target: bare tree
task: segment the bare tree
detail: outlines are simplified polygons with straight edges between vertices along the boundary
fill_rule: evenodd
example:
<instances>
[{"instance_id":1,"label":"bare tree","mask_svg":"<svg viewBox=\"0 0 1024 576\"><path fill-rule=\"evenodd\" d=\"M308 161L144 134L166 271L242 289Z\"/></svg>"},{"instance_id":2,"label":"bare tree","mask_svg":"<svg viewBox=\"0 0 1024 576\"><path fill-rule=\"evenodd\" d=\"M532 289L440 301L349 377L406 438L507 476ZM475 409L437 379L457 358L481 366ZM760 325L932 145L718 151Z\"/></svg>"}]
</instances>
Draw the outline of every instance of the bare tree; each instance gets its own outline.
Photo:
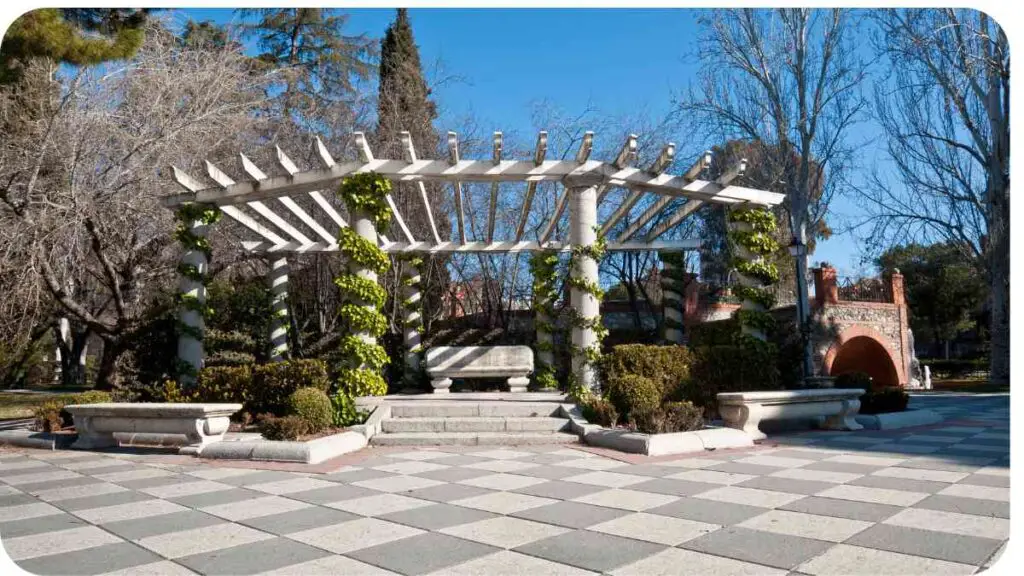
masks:
<instances>
[{"instance_id":1,"label":"bare tree","mask_svg":"<svg viewBox=\"0 0 1024 576\"><path fill-rule=\"evenodd\" d=\"M887 150L892 166L891 173L874 172L871 186L860 191L870 214L860 223L867 226L879 249L905 241L948 242L962 247L988 280L991 333L991 381L1009 384L1009 194L1010 190L1009 159L1010 131L1009 115L1010 65L1007 37L999 25L983 12L972 10L936 9L880 10L873 19L879 30L877 49L889 64L890 75L875 88L875 112L887 136Z\"/></svg>"},{"instance_id":2,"label":"bare tree","mask_svg":"<svg viewBox=\"0 0 1024 576\"><path fill-rule=\"evenodd\" d=\"M70 77L58 73L55 63L41 59L30 66L34 92L21 85L0 93L0 111L9 119L21 113L19 129L6 131L0 151L0 276L7 291L3 305L22 328L64 315L103 341L97 378L99 387L112 387L119 358L132 342L132 334L143 322L152 294L173 286L178 247L172 239L173 214L160 204L161 193L169 180L166 171L169 164L190 166L209 153L215 159L244 138L263 99L263 75L252 72L247 58L235 47L187 48L157 23L148 29L146 42L135 58L117 67L80 69ZM20 329L18 324L4 324L5 331Z\"/></svg>"},{"instance_id":3,"label":"bare tree","mask_svg":"<svg viewBox=\"0 0 1024 576\"><path fill-rule=\"evenodd\" d=\"M764 159L780 177L778 185L787 196L793 247L801 255L796 258L798 322L805 327L810 314L806 277L808 237L824 214L833 195L845 185L844 175L854 153L847 131L859 118L866 104L858 89L866 74L866 65L857 57L855 32L858 26L857 16L845 9L712 10L698 19L703 29L699 54L702 66L699 84L679 103L679 113L692 115L696 126L715 144L736 139L765 142L768 152ZM812 374L810 341L805 337L803 374ZM823 181L822 194L815 199L814 184Z\"/></svg>"}]
</instances>

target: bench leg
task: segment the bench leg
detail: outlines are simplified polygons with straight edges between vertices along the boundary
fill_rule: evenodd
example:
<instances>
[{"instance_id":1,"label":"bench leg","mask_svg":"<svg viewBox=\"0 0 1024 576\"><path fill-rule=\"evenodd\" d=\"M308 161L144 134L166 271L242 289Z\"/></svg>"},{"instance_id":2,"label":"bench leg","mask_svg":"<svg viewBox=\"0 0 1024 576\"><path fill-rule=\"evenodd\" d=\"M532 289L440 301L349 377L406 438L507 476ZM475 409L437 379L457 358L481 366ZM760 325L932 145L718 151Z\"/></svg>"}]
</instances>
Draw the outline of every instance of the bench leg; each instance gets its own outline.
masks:
<instances>
[{"instance_id":1,"label":"bench leg","mask_svg":"<svg viewBox=\"0 0 1024 576\"><path fill-rule=\"evenodd\" d=\"M450 392L449 389L452 384L452 380L449 378L431 378L431 384L433 388L433 394L446 394Z\"/></svg>"},{"instance_id":2,"label":"bench leg","mask_svg":"<svg viewBox=\"0 0 1024 576\"><path fill-rule=\"evenodd\" d=\"M728 427L741 430L746 433L754 440L764 440L767 436L759 430L759 425L763 415L761 406L756 404L749 404L747 405L736 405L720 406L719 411Z\"/></svg>"},{"instance_id":3,"label":"bench leg","mask_svg":"<svg viewBox=\"0 0 1024 576\"><path fill-rule=\"evenodd\" d=\"M70 447L76 449L95 449L113 447L120 445L111 432L99 432L93 429L91 417L73 416L74 424L78 437Z\"/></svg>"},{"instance_id":4,"label":"bench leg","mask_svg":"<svg viewBox=\"0 0 1024 576\"><path fill-rule=\"evenodd\" d=\"M842 407L839 413L835 415L827 417L822 424L822 428L831 430L852 431L864 429L862 425L856 422L855 418L859 411L860 407L860 399L842 400Z\"/></svg>"},{"instance_id":5,"label":"bench leg","mask_svg":"<svg viewBox=\"0 0 1024 576\"><path fill-rule=\"evenodd\" d=\"M518 376L509 378L508 378L507 382L509 386L510 392L526 392L529 381L530 381L528 377Z\"/></svg>"}]
</instances>

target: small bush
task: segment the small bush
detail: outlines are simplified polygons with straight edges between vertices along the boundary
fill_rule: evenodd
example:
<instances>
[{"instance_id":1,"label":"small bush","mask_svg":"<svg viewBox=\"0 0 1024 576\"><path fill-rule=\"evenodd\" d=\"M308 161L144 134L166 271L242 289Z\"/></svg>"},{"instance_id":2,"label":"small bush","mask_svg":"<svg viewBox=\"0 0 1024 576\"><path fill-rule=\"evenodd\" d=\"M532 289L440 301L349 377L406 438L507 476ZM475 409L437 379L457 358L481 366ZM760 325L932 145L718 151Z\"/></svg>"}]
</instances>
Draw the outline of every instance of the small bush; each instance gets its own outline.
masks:
<instances>
[{"instance_id":1,"label":"small bush","mask_svg":"<svg viewBox=\"0 0 1024 576\"><path fill-rule=\"evenodd\" d=\"M656 434L689 431L703 429L703 410L689 402L671 402L653 409L647 408L635 410L630 414L627 425L629 429L648 434Z\"/></svg>"},{"instance_id":2,"label":"small bush","mask_svg":"<svg viewBox=\"0 0 1024 576\"><path fill-rule=\"evenodd\" d=\"M289 396L299 388L310 387L326 392L330 386L326 365L323 361L314 359L297 359L260 365L253 367L248 409L249 413L261 413L268 412L278 415L287 414Z\"/></svg>"},{"instance_id":3,"label":"small bush","mask_svg":"<svg viewBox=\"0 0 1024 576\"><path fill-rule=\"evenodd\" d=\"M598 364L598 372L607 392L613 380L629 375L641 376L652 380L659 385L662 397L673 395L690 376L691 355L686 347L673 345L661 346L638 344L617 345L608 353L604 354Z\"/></svg>"},{"instance_id":4,"label":"small bush","mask_svg":"<svg viewBox=\"0 0 1024 576\"><path fill-rule=\"evenodd\" d=\"M189 392L187 401L198 402L223 403L239 403L246 404L249 400L249 392L252 386L253 372L249 366L215 366L206 367L201 370L194 390Z\"/></svg>"},{"instance_id":5,"label":"small bush","mask_svg":"<svg viewBox=\"0 0 1024 576\"><path fill-rule=\"evenodd\" d=\"M625 375L611 380L608 389L608 398L621 417L627 418L634 410L647 411L655 410L662 403L662 387L652 379L636 375Z\"/></svg>"},{"instance_id":6,"label":"small bush","mask_svg":"<svg viewBox=\"0 0 1024 576\"><path fill-rule=\"evenodd\" d=\"M309 425L306 420L299 416L295 415L280 417L264 417L259 424L259 429L264 438L268 440L295 440L309 432Z\"/></svg>"},{"instance_id":7,"label":"small bush","mask_svg":"<svg viewBox=\"0 0 1024 576\"><path fill-rule=\"evenodd\" d=\"M183 403L191 401L191 395L182 389L176 381L168 379L164 381L162 385L154 393L156 401L168 403Z\"/></svg>"},{"instance_id":8,"label":"small bush","mask_svg":"<svg viewBox=\"0 0 1024 576\"><path fill-rule=\"evenodd\" d=\"M72 422L71 415L64 410L65 403L64 399L53 399L45 402L34 409L34 425L37 430L45 432L56 432L67 426L70 426Z\"/></svg>"},{"instance_id":9,"label":"small bush","mask_svg":"<svg viewBox=\"0 0 1024 576\"><path fill-rule=\"evenodd\" d=\"M332 407L333 425L340 427L346 427L363 423L367 416L366 412L357 409L354 398L351 395L344 392L336 392L330 399Z\"/></svg>"},{"instance_id":10,"label":"small bush","mask_svg":"<svg viewBox=\"0 0 1024 576\"><path fill-rule=\"evenodd\" d=\"M332 426L334 413L331 401L325 392L319 389L306 387L298 389L290 395L289 402L291 413L302 418L307 422L310 433L318 433Z\"/></svg>"},{"instance_id":11,"label":"small bush","mask_svg":"<svg viewBox=\"0 0 1024 576\"><path fill-rule=\"evenodd\" d=\"M608 428L614 427L618 421L618 413L613 405L609 400L596 396L591 396L580 403L579 406L583 417L589 422Z\"/></svg>"},{"instance_id":12,"label":"small bush","mask_svg":"<svg viewBox=\"0 0 1024 576\"><path fill-rule=\"evenodd\" d=\"M872 378L867 374L863 372L852 372L839 375L835 381L835 388L842 388L863 389L867 392L872 391Z\"/></svg>"},{"instance_id":13,"label":"small bush","mask_svg":"<svg viewBox=\"0 0 1024 576\"><path fill-rule=\"evenodd\" d=\"M902 389L897 387L891 387L878 391L869 391L860 397L861 406L859 412L863 414L876 414L905 411L909 402L909 394Z\"/></svg>"},{"instance_id":14,"label":"small bush","mask_svg":"<svg viewBox=\"0 0 1024 576\"><path fill-rule=\"evenodd\" d=\"M96 390L92 390L78 394L74 397L74 404L91 404L108 403L112 402L112 397L110 393Z\"/></svg>"},{"instance_id":15,"label":"small bush","mask_svg":"<svg viewBox=\"0 0 1024 576\"><path fill-rule=\"evenodd\" d=\"M684 399L705 410L705 415L710 418L717 414L717 404L716 397L718 393L760 390L775 390L781 388L780 378L775 355L771 346L753 346L748 345L730 345L708 346L697 348L693 351L693 364L691 370L691 378L683 395Z\"/></svg>"}]
</instances>

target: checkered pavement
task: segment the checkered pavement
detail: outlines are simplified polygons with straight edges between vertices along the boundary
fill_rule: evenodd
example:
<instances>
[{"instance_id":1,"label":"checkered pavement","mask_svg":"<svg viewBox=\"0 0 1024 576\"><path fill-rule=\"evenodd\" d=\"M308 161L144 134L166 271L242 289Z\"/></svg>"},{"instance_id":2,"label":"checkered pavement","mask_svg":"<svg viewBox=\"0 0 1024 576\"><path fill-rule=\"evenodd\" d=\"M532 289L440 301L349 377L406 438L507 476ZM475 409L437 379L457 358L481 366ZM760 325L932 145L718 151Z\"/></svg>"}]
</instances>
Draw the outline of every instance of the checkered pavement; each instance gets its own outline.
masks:
<instances>
[{"instance_id":1,"label":"checkered pavement","mask_svg":"<svg viewBox=\"0 0 1024 576\"><path fill-rule=\"evenodd\" d=\"M464 448L366 451L367 458L326 474L226 467L195 460L184 466L133 455L62 451L0 450L0 537L8 555L22 568L34 574L489 574L612 574L616 576L672 574L971 574L990 564L1009 536L1009 437L1008 394L976 397L914 397L914 405L932 407L963 418L924 428L887 432L816 432L774 436L766 447L629 463L569 447Z\"/></svg>"}]
</instances>

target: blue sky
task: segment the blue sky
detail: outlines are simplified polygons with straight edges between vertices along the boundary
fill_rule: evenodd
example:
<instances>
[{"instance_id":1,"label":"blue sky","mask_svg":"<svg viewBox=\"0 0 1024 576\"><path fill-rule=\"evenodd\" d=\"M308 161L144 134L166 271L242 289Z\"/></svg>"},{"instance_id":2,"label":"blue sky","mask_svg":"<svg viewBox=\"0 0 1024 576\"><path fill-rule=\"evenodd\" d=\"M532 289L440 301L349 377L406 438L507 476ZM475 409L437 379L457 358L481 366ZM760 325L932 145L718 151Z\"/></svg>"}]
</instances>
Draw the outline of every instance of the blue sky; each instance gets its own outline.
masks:
<instances>
[{"instance_id":1,"label":"blue sky","mask_svg":"<svg viewBox=\"0 0 1024 576\"><path fill-rule=\"evenodd\" d=\"M697 36L696 11L683 9L495 9L413 9L409 12L424 67L442 60L446 74L459 77L459 81L443 84L434 94L445 110L437 128L445 131L444 118L456 119L471 113L483 123L482 128L527 133L533 132L532 103L546 99L569 113L583 111L590 103L603 115L627 114L642 108L657 118L670 111L672 92L685 89L699 68L695 53ZM848 233L820 243L810 261L829 261L844 275L872 274L872 267L860 265L859 243ZM394 16L394 9L351 9L346 32L380 38ZM200 21L208 19L223 23L237 17L228 9L186 9L180 15ZM832 210L837 216L852 214L855 208L848 200L833 201ZM870 126L861 126L854 135L858 140L869 136ZM689 148L680 142L680 151Z\"/></svg>"}]
</instances>

